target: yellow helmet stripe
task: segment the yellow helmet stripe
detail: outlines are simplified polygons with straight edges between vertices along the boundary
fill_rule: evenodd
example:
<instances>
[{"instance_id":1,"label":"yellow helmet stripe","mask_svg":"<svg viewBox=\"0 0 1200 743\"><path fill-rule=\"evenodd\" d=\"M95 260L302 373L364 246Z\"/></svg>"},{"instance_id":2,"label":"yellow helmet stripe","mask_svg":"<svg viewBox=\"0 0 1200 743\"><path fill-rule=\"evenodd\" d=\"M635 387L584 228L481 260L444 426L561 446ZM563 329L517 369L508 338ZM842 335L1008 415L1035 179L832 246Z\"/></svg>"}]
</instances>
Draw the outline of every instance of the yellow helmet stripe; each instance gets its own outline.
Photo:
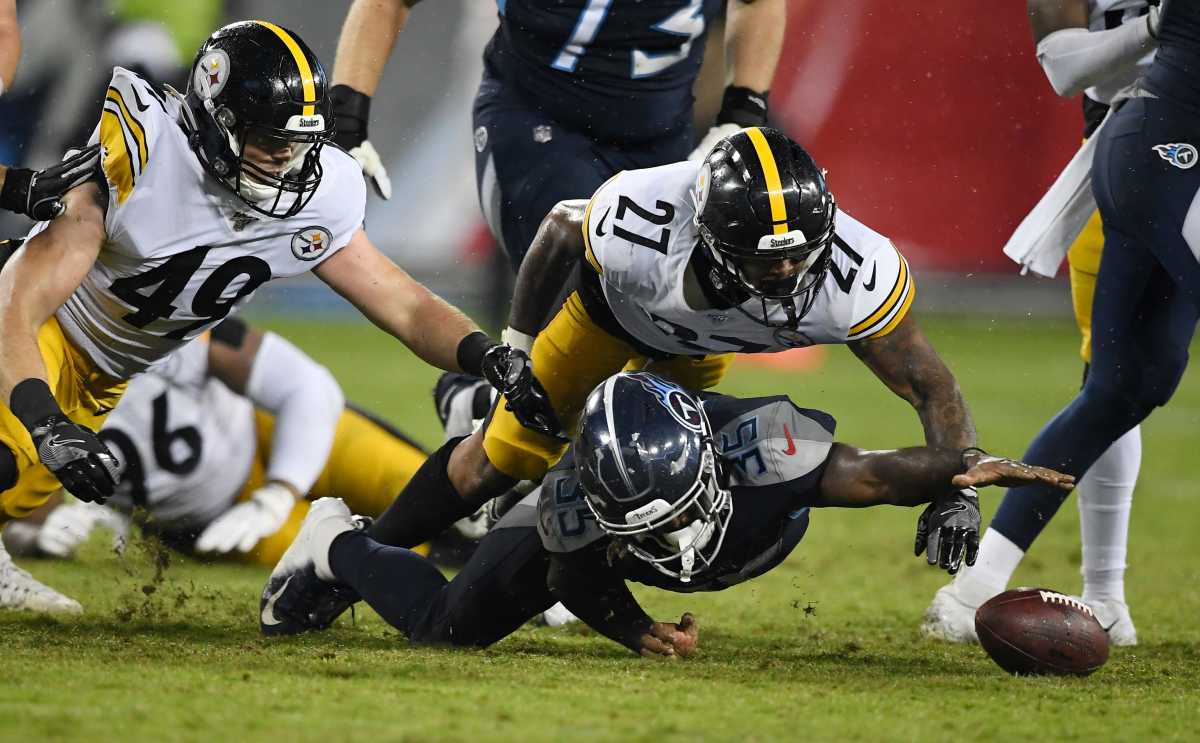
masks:
<instances>
[{"instance_id":1,"label":"yellow helmet stripe","mask_svg":"<svg viewBox=\"0 0 1200 743\"><path fill-rule=\"evenodd\" d=\"M768 193L774 234L782 234L788 232L786 210L783 189L777 165L768 143L760 128L752 127L745 130L755 150L762 168Z\"/></svg>"},{"instance_id":2,"label":"yellow helmet stripe","mask_svg":"<svg viewBox=\"0 0 1200 743\"><path fill-rule=\"evenodd\" d=\"M255 20L258 24L270 30L278 36L292 54L300 74L302 83L303 100L308 104L303 107L302 116L312 116L315 112L316 92L313 73L308 61L296 40L284 29L267 21Z\"/></svg>"}]
</instances>

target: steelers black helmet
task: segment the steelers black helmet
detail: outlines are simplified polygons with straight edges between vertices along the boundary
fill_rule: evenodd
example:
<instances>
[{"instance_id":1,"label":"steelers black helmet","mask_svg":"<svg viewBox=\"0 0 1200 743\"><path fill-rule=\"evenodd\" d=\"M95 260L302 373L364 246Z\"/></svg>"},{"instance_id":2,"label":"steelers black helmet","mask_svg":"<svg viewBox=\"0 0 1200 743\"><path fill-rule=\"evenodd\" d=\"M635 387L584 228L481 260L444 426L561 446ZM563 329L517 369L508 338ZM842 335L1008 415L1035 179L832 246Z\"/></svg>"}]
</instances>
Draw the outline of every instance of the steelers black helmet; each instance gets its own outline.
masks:
<instances>
[{"instance_id":1,"label":"steelers black helmet","mask_svg":"<svg viewBox=\"0 0 1200 743\"><path fill-rule=\"evenodd\" d=\"M837 204L825 183L824 173L801 146L776 129L751 126L720 140L703 162L696 181L696 223L710 266L713 286L756 321L772 327L793 326L810 310L828 270ZM742 308L748 294L761 300L761 317Z\"/></svg>"},{"instance_id":2,"label":"steelers black helmet","mask_svg":"<svg viewBox=\"0 0 1200 743\"><path fill-rule=\"evenodd\" d=\"M585 501L600 527L637 558L650 564L655 570L685 583L713 564L721 548L732 511L732 496L722 483L712 428L699 400L677 385L648 372L615 374L593 390L586 401L574 443L574 460Z\"/></svg>"},{"instance_id":3,"label":"steelers black helmet","mask_svg":"<svg viewBox=\"0 0 1200 743\"><path fill-rule=\"evenodd\" d=\"M192 66L186 97L190 126L189 143L207 172L231 190L252 209L271 217L289 217L299 212L316 191L322 176L320 161L321 146L332 136L334 124L325 71L316 56L295 33L267 21L244 21L224 26L211 35L199 49ZM247 157L247 146L256 157Z\"/></svg>"}]
</instances>

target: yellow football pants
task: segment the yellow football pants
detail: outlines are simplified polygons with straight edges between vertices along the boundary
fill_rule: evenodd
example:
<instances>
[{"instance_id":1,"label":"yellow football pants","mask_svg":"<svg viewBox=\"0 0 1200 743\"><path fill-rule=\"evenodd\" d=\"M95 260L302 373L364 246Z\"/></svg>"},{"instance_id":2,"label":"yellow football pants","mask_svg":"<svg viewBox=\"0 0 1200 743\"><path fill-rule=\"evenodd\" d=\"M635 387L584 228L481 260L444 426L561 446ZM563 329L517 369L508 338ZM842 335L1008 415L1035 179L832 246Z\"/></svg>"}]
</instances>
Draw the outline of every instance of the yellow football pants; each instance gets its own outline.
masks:
<instances>
[{"instance_id":1,"label":"yellow football pants","mask_svg":"<svg viewBox=\"0 0 1200 743\"><path fill-rule=\"evenodd\" d=\"M384 511L425 460L426 453L361 413L347 408L340 417L329 459L309 494L310 500L326 497L342 497L353 513L375 517ZM276 533L261 540L243 559L252 563L269 567L274 566L295 537L309 509L309 502L299 502L294 508L284 526ZM250 474L238 498L239 502L248 500L256 489L265 483L275 419L272 415L256 409L256 431L257 447Z\"/></svg>"},{"instance_id":2,"label":"yellow football pants","mask_svg":"<svg viewBox=\"0 0 1200 743\"><path fill-rule=\"evenodd\" d=\"M48 386L65 414L73 421L93 431L98 431L110 411L114 408L124 392L128 382L115 379L99 371L91 361L65 337L57 320L52 317L39 328L38 345L46 369ZM0 443L9 448L17 461L18 479L13 487L0 493L0 528L7 521L26 516L42 505L61 486L56 477L41 464L29 433L4 402L0 403Z\"/></svg>"},{"instance_id":3,"label":"yellow football pants","mask_svg":"<svg viewBox=\"0 0 1200 743\"><path fill-rule=\"evenodd\" d=\"M733 359L733 353L696 357L676 357L668 360L650 362L627 343L601 329L589 316L577 293L571 294L560 310L535 340L531 355L535 374L546 390L555 410L568 433L572 432L587 395L606 378L624 369L644 369L668 378L691 390L709 389L721 381ZM483 445L490 461L497 469L516 479L538 479L565 454L567 444L525 428L505 406L502 398L486 426Z\"/></svg>"}]
</instances>

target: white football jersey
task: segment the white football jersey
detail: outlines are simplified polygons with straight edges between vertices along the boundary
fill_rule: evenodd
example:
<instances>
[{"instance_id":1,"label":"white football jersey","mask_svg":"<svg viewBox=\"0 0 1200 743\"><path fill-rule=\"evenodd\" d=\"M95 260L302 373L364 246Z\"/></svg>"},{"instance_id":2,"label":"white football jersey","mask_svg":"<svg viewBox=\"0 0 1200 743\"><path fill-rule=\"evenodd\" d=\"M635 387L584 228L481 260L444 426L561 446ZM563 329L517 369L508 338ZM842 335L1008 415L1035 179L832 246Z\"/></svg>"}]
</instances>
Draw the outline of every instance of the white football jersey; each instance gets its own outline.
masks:
<instances>
[{"instance_id":1,"label":"white football jersey","mask_svg":"<svg viewBox=\"0 0 1200 743\"><path fill-rule=\"evenodd\" d=\"M1140 18L1139 22L1145 22L1143 17L1147 12L1149 4L1146 0L1089 0L1089 31L1101 31L1114 28ZM1110 104L1117 93L1136 82L1147 70L1154 58L1155 50L1152 49L1140 58L1135 65L1124 67L1114 71L1110 77L1098 84L1085 90L1085 95L1098 102Z\"/></svg>"},{"instance_id":2,"label":"white football jersey","mask_svg":"<svg viewBox=\"0 0 1200 743\"><path fill-rule=\"evenodd\" d=\"M171 352L152 371L134 377L117 407L109 415L99 435L119 461L121 476L117 492L108 504L128 513L136 507L144 508L159 526L167 530L201 529L232 506L249 475L257 447L253 404L207 374L209 343L207 335Z\"/></svg>"},{"instance_id":3,"label":"white football jersey","mask_svg":"<svg viewBox=\"0 0 1200 743\"><path fill-rule=\"evenodd\" d=\"M333 146L324 146L320 158L324 173L319 188L298 215L278 220L254 212L203 170L180 124L182 100L172 92L160 92L134 74L116 67L93 140L103 143L103 164L110 195L106 219L107 242L81 285L56 314L65 332L93 361L101 371L118 378L129 378L223 319L268 280L307 273L344 246L364 221L365 187L359 166L348 154Z\"/></svg>"},{"instance_id":4,"label":"white football jersey","mask_svg":"<svg viewBox=\"0 0 1200 743\"><path fill-rule=\"evenodd\" d=\"M886 335L905 317L915 295L915 286L906 261L889 240L841 211L837 213L831 266L812 307L795 329L767 327L735 308L693 308L685 297L685 275L697 244L695 183L702 163L689 161L647 169L622 172L603 185L590 200L584 219L587 259L601 275L604 295L615 318L629 334L649 347L669 354L693 356L727 352L773 352L816 344L841 343ZM769 302L771 320L784 321L787 315L781 303ZM761 302L753 297L742 307L753 316L761 316Z\"/></svg>"}]
</instances>

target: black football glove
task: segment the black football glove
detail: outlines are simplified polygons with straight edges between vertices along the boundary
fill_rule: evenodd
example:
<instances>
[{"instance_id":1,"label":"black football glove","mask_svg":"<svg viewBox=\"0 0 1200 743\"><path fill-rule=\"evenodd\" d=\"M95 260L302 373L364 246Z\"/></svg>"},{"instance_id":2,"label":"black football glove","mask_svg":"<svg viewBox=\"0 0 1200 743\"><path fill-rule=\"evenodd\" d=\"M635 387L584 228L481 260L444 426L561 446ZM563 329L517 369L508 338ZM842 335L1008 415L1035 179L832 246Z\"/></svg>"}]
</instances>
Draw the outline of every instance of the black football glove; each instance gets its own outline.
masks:
<instances>
[{"instance_id":1,"label":"black football glove","mask_svg":"<svg viewBox=\"0 0 1200 743\"><path fill-rule=\"evenodd\" d=\"M925 551L928 564L940 566L951 574L956 574L964 560L968 566L974 565L978 553L981 519L978 498L973 489L969 488L951 494L936 497L923 512L918 521L914 550L914 554L918 556Z\"/></svg>"},{"instance_id":2,"label":"black football glove","mask_svg":"<svg viewBox=\"0 0 1200 743\"><path fill-rule=\"evenodd\" d=\"M507 345L500 344L490 347L483 355L481 366L482 376L505 397L507 410L511 411L521 425L532 430L557 439L565 440L562 426L545 390L533 374L532 361L523 350Z\"/></svg>"},{"instance_id":3,"label":"black football glove","mask_svg":"<svg viewBox=\"0 0 1200 743\"><path fill-rule=\"evenodd\" d=\"M64 160L41 171L21 169L9 169L5 176L3 188L0 192L0 208L24 214L37 221L48 221L60 215L66 209L61 201L62 195L90 179L96 171L101 155L100 144L93 144L81 150L69 152Z\"/></svg>"},{"instance_id":4,"label":"black football glove","mask_svg":"<svg viewBox=\"0 0 1200 743\"><path fill-rule=\"evenodd\" d=\"M340 83L330 89L335 121L334 142L348 152L357 162L379 197L389 200L392 192L390 179L377 151L369 140L367 131L371 97Z\"/></svg>"},{"instance_id":5,"label":"black football glove","mask_svg":"<svg viewBox=\"0 0 1200 743\"><path fill-rule=\"evenodd\" d=\"M43 419L34 426L30 432L40 460L59 480L65 489L78 499L103 504L113 493L117 481L118 463L113 455L94 433L59 413Z\"/></svg>"}]
</instances>

